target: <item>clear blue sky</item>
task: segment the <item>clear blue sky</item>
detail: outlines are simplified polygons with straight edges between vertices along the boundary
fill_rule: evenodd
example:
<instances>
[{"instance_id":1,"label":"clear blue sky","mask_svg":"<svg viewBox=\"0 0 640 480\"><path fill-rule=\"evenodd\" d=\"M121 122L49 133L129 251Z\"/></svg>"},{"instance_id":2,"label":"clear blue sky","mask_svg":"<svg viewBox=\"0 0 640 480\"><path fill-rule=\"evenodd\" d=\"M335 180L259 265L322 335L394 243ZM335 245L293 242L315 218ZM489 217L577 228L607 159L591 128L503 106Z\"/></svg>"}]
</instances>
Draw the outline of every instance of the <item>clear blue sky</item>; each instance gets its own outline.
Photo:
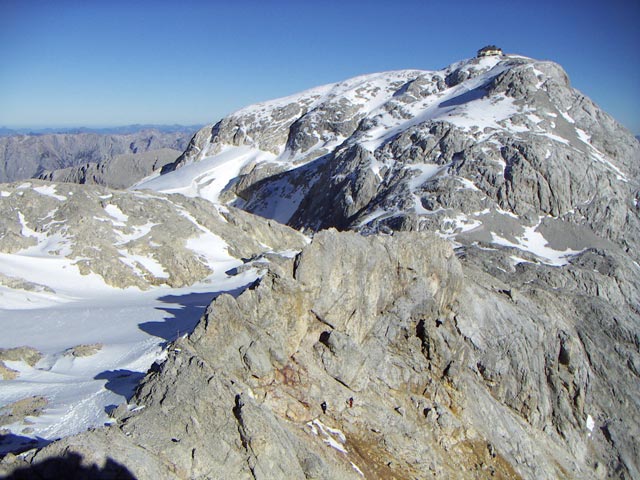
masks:
<instances>
[{"instance_id":1,"label":"clear blue sky","mask_svg":"<svg viewBox=\"0 0 640 480\"><path fill-rule=\"evenodd\" d=\"M404 68L437 69L474 54L478 48L493 42L507 52L556 61L565 67L574 85L636 134L640 134L640 0L557 1L399 0L394 1L316 0L141 1L101 0L0 0L0 126L19 127L108 126L138 123L209 123L242 106L364 73Z\"/></svg>"}]
</instances>

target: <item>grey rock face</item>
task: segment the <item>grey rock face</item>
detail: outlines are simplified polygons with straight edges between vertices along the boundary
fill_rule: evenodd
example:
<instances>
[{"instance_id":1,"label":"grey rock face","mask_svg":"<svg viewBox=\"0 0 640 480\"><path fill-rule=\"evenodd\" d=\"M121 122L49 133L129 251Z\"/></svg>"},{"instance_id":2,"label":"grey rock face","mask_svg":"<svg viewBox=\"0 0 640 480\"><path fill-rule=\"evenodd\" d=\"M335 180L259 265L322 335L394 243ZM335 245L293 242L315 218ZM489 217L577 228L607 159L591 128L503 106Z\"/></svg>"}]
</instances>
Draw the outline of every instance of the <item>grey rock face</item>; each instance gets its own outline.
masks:
<instances>
[{"instance_id":1,"label":"grey rock face","mask_svg":"<svg viewBox=\"0 0 640 480\"><path fill-rule=\"evenodd\" d=\"M61 134L27 135L13 135L0 138L0 183L9 182L38 176L44 171L51 171L89 163L97 163L119 155L129 153L134 154L167 148L183 152L191 135L184 132L160 132L156 130L144 130L136 133L103 135L95 133Z\"/></svg>"},{"instance_id":2,"label":"grey rock face","mask_svg":"<svg viewBox=\"0 0 640 480\"><path fill-rule=\"evenodd\" d=\"M64 451L82 453L98 465L107 458L127 466L139 478L360 478L354 465L368 478L423 478L434 475L462 478L634 478L638 472L638 396L637 367L639 360L634 327L638 318L620 298L639 299L640 270L602 252L585 252L564 269L523 264L510 267L508 252L468 249L459 261L446 241L420 231L368 237L326 230L318 234L296 259L275 267L253 288L234 298L224 294L214 301L192 335L171 347L168 360L147 374L133 401L146 407L134 413L124 413L117 426L58 441L27 459L34 464Z\"/></svg>"},{"instance_id":3,"label":"grey rock face","mask_svg":"<svg viewBox=\"0 0 640 480\"><path fill-rule=\"evenodd\" d=\"M290 100L245 109L216 125L197 147L185 152L182 162L194 162L230 144L263 148L290 162L289 168L254 166L229 187L226 198L261 216L282 215L273 205L275 197L292 212L284 220L294 227L318 231L328 227L372 233L405 230L430 230L458 242L467 277L453 321L416 322L415 329L431 378L434 395L448 398L425 405L426 418L442 429L436 437L446 446L455 432L471 428L493 452L500 451L518 474L528 478L637 476L637 442L625 434L638 431L637 403L625 394L606 393L638 390L628 382L635 377L637 345L632 332L638 329L638 258L640 231L638 208L640 146L632 135L571 86L565 72L558 65L509 55L500 60L474 60L458 63L440 72L397 72L381 78L353 79L349 90L332 96L318 90L301 94L300 112L293 105L281 119L271 115ZM370 381L366 371L386 358L356 332L345 333L335 325L359 310L346 308L332 318L313 310L330 327L314 345L315 360L325 373L352 392L366 392ZM253 368L256 378L264 378L270 350L261 341L246 347L247 356L239 368ZM401 367L378 376L392 389L414 364L405 360ZM461 419L451 389L464 392L466 414ZM337 130L332 123L345 111L345 130ZM442 474L448 462L434 462L434 471ZM624 418L631 427L621 429L615 418ZM613 376L604 375L604 363L612 368ZM377 298L366 290L361 298ZM377 282L357 279L363 285Z\"/></svg>"},{"instance_id":4,"label":"grey rock face","mask_svg":"<svg viewBox=\"0 0 640 480\"><path fill-rule=\"evenodd\" d=\"M357 77L340 83L315 88L293 96L251 106L236 112L212 126L205 127L197 133L182 156L172 165L167 165L162 173L172 171L184 165L217 153L225 146L249 146L278 155L283 153L295 164L306 163L328 152L355 131L363 115L358 105L361 101L367 103L378 96L391 94L403 85L412 75L421 73L417 71L401 71Z\"/></svg>"},{"instance_id":5,"label":"grey rock face","mask_svg":"<svg viewBox=\"0 0 640 480\"><path fill-rule=\"evenodd\" d=\"M168 164L174 162L182 152L168 148L162 148L142 153L118 155L99 163L92 163L51 171L42 172L37 179L55 182L86 184L95 184L117 189L125 189Z\"/></svg>"}]
</instances>

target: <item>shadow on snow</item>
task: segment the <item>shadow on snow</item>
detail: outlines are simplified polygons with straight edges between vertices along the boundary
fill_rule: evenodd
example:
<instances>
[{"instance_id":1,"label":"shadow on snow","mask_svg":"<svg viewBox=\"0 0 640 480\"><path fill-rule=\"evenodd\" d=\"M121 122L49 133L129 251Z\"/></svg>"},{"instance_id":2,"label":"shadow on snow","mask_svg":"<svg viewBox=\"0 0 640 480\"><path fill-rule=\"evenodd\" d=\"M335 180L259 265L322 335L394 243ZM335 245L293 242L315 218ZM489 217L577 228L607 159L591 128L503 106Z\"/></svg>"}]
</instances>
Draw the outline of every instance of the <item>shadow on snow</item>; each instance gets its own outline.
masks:
<instances>
[{"instance_id":1,"label":"shadow on snow","mask_svg":"<svg viewBox=\"0 0 640 480\"><path fill-rule=\"evenodd\" d=\"M244 291L253 281L246 285L227 291L221 291L197 293L190 293L182 295L168 295L158 298L162 302L169 305L165 307L155 307L166 312L169 316L165 317L162 321L152 321L140 323L138 327L147 334L165 339L167 341L172 341L184 334L190 334L198 323L207 307L215 298L224 293L232 295L235 297Z\"/></svg>"},{"instance_id":2,"label":"shadow on snow","mask_svg":"<svg viewBox=\"0 0 640 480\"><path fill-rule=\"evenodd\" d=\"M35 448L41 448L52 442L50 441L39 437L35 438L18 435L11 433L0 434L0 459L4 457L8 453L18 454Z\"/></svg>"},{"instance_id":3,"label":"shadow on snow","mask_svg":"<svg viewBox=\"0 0 640 480\"><path fill-rule=\"evenodd\" d=\"M445 101L440 103L439 106L441 108L462 105L473 101L478 100L486 96L487 94L486 86L481 86L474 89L465 92L457 96Z\"/></svg>"},{"instance_id":4,"label":"shadow on snow","mask_svg":"<svg viewBox=\"0 0 640 480\"><path fill-rule=\"evenodd\" d=\"M128 402L133 395L139 383L145 375L145 373L122 369L120 370L106 371L100 373L93 378L96 380L107 380L105 388L113 392L118 395L123 396Z\"/></svg>"}]
</instances>

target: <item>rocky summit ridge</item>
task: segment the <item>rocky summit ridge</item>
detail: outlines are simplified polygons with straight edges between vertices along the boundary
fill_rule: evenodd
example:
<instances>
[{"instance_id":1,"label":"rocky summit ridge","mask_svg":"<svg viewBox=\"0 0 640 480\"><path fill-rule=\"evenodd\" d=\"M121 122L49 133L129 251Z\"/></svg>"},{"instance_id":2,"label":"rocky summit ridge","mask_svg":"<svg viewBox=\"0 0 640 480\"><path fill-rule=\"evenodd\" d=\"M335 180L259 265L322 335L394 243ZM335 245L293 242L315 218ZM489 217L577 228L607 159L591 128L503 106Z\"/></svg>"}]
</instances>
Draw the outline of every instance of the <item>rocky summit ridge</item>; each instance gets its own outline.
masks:
<instances>
[{"instance_id":1,"label":"rocky summit ridge","mask_svg":"<svg viewBox=\"0 0 640 480\"><path fill-rule=\"evenodd\" d=\"M105 477L166 478L329 479L518 478L640 478L640 257L640 142L571 85L558 64L507 54L462 61L438 71L408 70L367 75L242 109L197 133L181 157L127 192L85 193L97 226L108 220L122 243L120 255L149 255L168 270L169 255L159 256L139 242L142 232L155 244L176 242L188 284L188 240L201 224L224 239L235 257L265 254L268 246L299 251L296 255L271 255L260 278L237 297L222 294L211 303L193 332L168 345L166 360L153 365L130 401L113 411L114 425L65 438L20 457L6 457L0 466L15 478L71 465L79 475L85 466L97 465ZM20 194L47 206L25 210L7 228L13 240L0 248L34 248L42 243L35 226L40 210L49 212L51 235L71 235L57 226L55 208L71 200L67 191L39 183L4 187L2 196L16 202ZM155 228L156 217L166 203L181 222L168 233ZM126 281L167 282L142 265ZM93 242L83 221L70 228L82 242ZM309 244L298 234L273 220L308 232ZM95 255L86 261L95 272L104 260ZM84 463L63 461L74 455Z\"/></svg>"}]
</instances>

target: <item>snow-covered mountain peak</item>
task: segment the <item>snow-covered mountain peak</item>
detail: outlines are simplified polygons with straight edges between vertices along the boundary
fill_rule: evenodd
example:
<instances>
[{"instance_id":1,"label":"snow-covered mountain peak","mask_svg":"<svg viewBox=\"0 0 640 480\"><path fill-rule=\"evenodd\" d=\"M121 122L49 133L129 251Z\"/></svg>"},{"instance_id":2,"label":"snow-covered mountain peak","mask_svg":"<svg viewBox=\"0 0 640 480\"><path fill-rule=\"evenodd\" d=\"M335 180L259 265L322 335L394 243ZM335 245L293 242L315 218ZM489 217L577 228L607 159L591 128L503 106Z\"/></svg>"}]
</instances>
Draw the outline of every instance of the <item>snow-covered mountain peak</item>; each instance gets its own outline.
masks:
<instances>
[{"instance_id":1,"label":"snow-covered mountain peak","mask_svg":"<svg viewBox=\"0 0 640 480\"><path fill-rule=\"evenodd\" d=\"M360 123L364 120L364 128L379 123L385 114L417 122L440 114L452 118L458 116L449 106L465 104L491 95L486 90L491 82L507 71L520 70L525 65L536 78L535 85L540 88L550 78L566 76L559 66L555 69L546 67L551 62L540 62L520 56L492 56L480 58L473 58L457 62L443 69L434 71L416 70L402 70L363 75L339 82L310 89L293 95L248 106L233 113L215 125L206 127L196 135L184 155L173 164L164 169L166 173L182 166L220 153L226 146L247 146L275 155L278 160L298 165L312 160L328 152L360 131ZM515 112L503 108L494 108L500 110L499 119ZM401 122L382 122L382 127L388 130ZM476 105L486 110L487 105ZM482 122L474 119L479 127ZM404 122L406 128L412 122Z\"/></svg>"},{"instance_id":2,"label":"snow-covered mountain peak","mask_svg":"<svg viewBox=\"0 0 640 480\"><path fill-rule=\"evenodd\" d=\"M160 176L136 186L228 203L299 228L321 229L332 226L370 231L385 229L429 229L460 242L478 241L513 246L552 263L566 262L569 254L599 243L587 235L554 235L546 225L558 222L603 229L602 213L611 197L626 198L638 173L638 145L633 136L579 92L571 88L566 72L557 64L516 55L503 55L466 59L437 71L405 70L368 74L244 108L197 133L186 152ZM603 241L624 239L619 233L605 233ZM526 229L543 236L535 244ZM555 253L533 246L552 246ZM617 228L604 228L605 232L621 231Z\"/></svg>"}]
</instances>

